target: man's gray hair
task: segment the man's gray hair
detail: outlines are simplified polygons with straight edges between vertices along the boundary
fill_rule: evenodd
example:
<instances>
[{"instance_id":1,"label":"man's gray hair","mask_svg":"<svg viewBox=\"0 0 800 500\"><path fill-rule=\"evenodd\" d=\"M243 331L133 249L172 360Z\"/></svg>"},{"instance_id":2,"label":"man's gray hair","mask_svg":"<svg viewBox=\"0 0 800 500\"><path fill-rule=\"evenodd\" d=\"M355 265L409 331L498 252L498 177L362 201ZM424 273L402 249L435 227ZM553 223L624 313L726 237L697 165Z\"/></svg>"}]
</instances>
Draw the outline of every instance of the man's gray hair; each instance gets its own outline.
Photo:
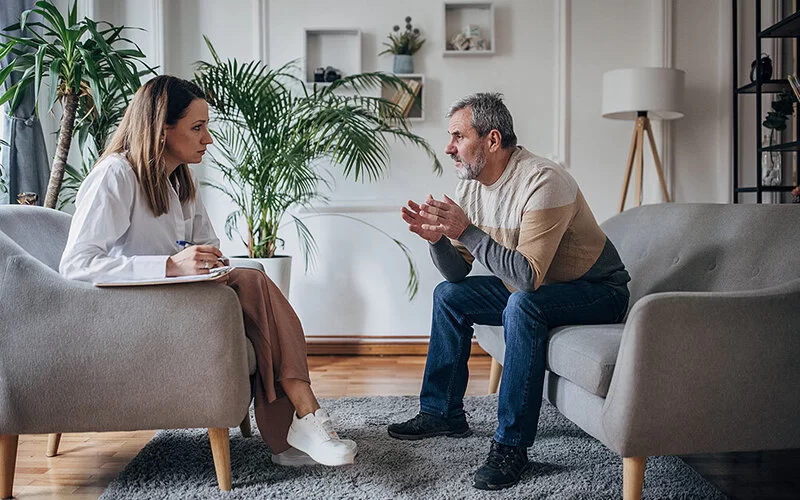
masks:
<instances>
[{"instance_id":1,"label":"man's gray hair","mask_svg":"<svg viewBox=\"0 0 800 500\"><path fill-rule=\"evenodd\" d=\"M454 113L462 109L468 108L472 110L472 125L476 130L480 137L484 137L495 128L501 135L501 145L503 149L516 147L517 139L513 129L513 120L510 112L503 102L503 93L474 93L458 100L452 104L446 116L450 118Z\"/></svg>"}]
</instances>

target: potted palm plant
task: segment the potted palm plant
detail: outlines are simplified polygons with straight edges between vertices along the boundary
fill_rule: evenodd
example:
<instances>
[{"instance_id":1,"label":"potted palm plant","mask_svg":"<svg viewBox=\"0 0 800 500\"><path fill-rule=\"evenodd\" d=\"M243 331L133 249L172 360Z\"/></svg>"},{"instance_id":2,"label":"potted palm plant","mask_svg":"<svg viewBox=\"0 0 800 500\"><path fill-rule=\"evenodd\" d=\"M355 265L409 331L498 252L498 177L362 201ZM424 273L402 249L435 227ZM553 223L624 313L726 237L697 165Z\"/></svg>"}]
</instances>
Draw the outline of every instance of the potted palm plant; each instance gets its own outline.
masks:
<instances>
[{"instance_id":1,"label":"potted palm plant","mask_svg":"<svg viewBox=\"0 0 800 500\"><path fill-rule=\"evenodd\" d=\"M103 153L111 135L121 121L129 103L136 89L120 84L116 77L112 67L102 67L91 96L80 99L73 134L76 139L80 153L80 165L66 164L59 199L59 208L63 209L67 205L74 203L79 187ZM139 72L139 76L149 73L156 74L149 68Z\"/></svg>"},{"instance_id":2,"label":"potted palm plant","mask_svg":"<svg viewBox=\"0 0 800 500\"><path fill-rule=\"evenodd\" d=\"M19 23L6 27L0 35L6 40L0 44L0 57L11 55L10 63L0 71L0 84L4 83L12 72L22 75L0 98L0 105L9 102L13 111L25 89L33 85L37 104L42 81L47 80L49 86L48 105L51 112L56 102L60 102L63 109L44 207L55 208L63 179L76 122L86 118L78 115L78 109L103 111L102 92L111 87L131 96L141 84L139 66L151 71L144 62L144 55L136 44L123 36L127 28L85 18L79 21L77 14L77 0L74 0L65 18L51 0L42 0L35 3L34 8L23 12ZM22 35L14 36L9 33L19 31ZM42 21L35 20L31 14L37 15Z\"/></svg>"},{"instance_id":3,"label":"potted palm plant","mask_svg":"<svg viewBox=\"0 0 800 500\"><path fill-rule=\"evenodd\" d=\"M424 139L410 131L401 110L391 101L364 93L371 87L388 86L411 91L399 77L378 72L348 75L326 86L307 88L296 75L296 63L290 63L274 70L258 61L240 63L235 59L222 60L206 37L212 58L210 62L199 61L194 80L206 92L213 115L211 129L218 153L211 153L211 165L221 174L222 182L209 181L205 184L226 194L237 208L226 219L226 233L230 239L234 230L240 233L251 258L272 258L282 243L278 230L286 222L294 224L306 259L306 268L315 251L314 239L303 221L288 211L322 199L321 188L327 180L314 166L321 158L341 167L345 176L357 180L376 180L388 169L390 141L397 140L423 149L433 161L434 172L441 173L442 167L434 151ZM413 298L417 290L417 274L410 252L400 241L392 238L404 254L409 264L408 295Z\"/></svg>"}]
</instances>

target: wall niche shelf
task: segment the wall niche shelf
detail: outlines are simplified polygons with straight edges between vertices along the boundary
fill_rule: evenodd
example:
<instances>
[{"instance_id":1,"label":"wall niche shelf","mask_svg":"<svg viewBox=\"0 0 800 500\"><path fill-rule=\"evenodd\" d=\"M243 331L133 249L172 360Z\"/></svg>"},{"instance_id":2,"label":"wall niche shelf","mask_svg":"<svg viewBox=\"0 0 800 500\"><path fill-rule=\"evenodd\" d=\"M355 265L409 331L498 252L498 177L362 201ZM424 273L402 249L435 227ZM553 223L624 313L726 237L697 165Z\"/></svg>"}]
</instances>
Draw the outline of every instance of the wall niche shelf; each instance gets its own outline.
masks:
<instances>
[{"instance_id":1,"label":"wall niche shelf","mask_svg":"<svg viewBox=\"0 0 800 500\"><path fill-rule=\"evenodd\" d=\"M361 65L361 31L356 28L304 28L303 46L304 64L304 76L306 83L310 85L314 84L314 72L316 68L324 68L330 66L340 71L345 76L362 72ZM317 82L317 85L324 85L324 83Z\"/></svg>"},{"instance_id":2,"label":"wall niche shelf","mask_svg":"<svg viewBox=\"0 0 800 500\"><path fill-rule=\"evenodd\" d=\"M444 1L444 19L445 47L444 56L492 56L495 52L494 6L492 2L456 2ZM450 48L451 41L458 34L465 36L474 35L471 39L474 45L478 36L484 40L485 49L478 49L462 50Z\"/></svg>"},{"instance_id":3,"label":"wall niche shelf","mask_svg":"<svg viewBox=\"0 0 800 500\"><path fill-rule=\"evenodd\" d=\"M404 80L415 80L420 83L420 89L406 119L410 122L421 122L425 120L425 107L424 103L425 85L425 78L424 74L396 74L394 75ZM394 102L398 91L392 87L384 85L381 90L381 97Z\"/></svg>"}]
</instances>

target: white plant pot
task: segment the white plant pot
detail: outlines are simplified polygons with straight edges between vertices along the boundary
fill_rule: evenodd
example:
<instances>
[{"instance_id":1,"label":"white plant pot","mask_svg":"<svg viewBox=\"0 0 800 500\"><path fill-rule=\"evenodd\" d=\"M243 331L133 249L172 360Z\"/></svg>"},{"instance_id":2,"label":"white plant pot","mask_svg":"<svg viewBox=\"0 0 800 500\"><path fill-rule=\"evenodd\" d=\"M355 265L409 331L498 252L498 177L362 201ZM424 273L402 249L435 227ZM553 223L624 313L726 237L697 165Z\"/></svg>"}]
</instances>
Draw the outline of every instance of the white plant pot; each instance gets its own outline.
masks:
<instances>
[{"instance_id":1,"label":"white plant pot","mask_svg":"<svg viewBox=\"0 0 800 500\"><path fill-rule=\"evenodd\" d=\"M291 271L292 256L276 256L271 258L255 258L251 259L262 265L266 274L278 287L286 298L289 299Z\"/></svg>"}]
</instances>

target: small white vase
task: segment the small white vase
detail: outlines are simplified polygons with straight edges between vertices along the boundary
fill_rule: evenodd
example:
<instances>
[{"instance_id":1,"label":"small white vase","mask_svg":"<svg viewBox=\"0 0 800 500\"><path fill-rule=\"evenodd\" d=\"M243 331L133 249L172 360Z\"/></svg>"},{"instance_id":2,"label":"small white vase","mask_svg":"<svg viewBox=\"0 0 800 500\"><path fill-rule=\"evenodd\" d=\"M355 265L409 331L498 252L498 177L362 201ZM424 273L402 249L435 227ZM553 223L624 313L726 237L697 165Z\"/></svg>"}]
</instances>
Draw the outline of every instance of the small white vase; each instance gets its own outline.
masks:
<instances>
[{"instance_id":1,"label":"small white vase","mask_svg":"<svg viewBox=\"0 0 800 500\"><path fill-rule=\"evenodd\" d=\"M292 256L275 256L271 258L256 258L252 259L262 265L266 274L278 287L286 298L289 299L291 271Z\"/></svg>"}]
</instances>

